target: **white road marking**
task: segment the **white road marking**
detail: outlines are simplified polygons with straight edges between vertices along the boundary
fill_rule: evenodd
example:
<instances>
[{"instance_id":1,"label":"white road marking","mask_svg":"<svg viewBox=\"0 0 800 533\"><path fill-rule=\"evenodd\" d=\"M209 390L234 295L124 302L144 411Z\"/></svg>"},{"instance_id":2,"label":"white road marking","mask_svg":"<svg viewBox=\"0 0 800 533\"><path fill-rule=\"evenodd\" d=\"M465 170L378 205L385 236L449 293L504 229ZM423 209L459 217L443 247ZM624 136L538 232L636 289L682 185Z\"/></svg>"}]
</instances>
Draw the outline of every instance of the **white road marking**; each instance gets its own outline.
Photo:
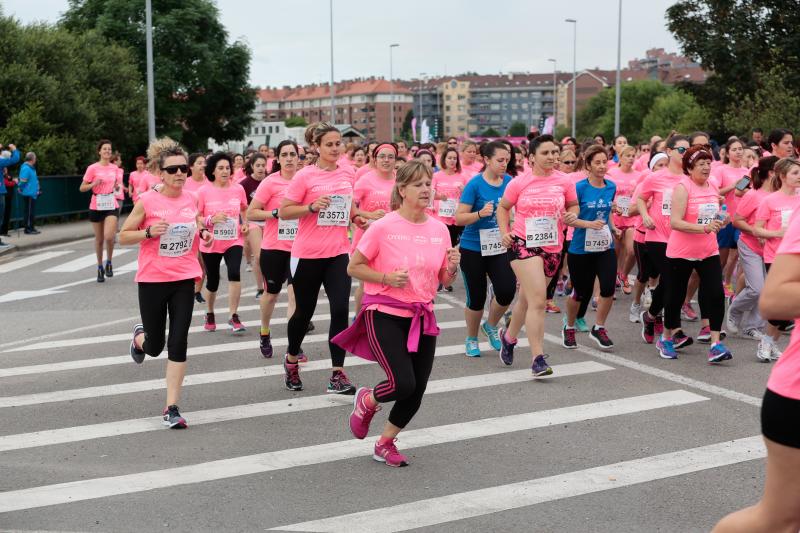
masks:
<instances>
[{"instance_id":1,"label":"white road marking","mask_svg":"<svg viewBox=\"0 0 800 533\"><path fill-rule=\"evenodd\" d=\"M37 263L72 253L74 253L70 250L66 250L60 251L43 252L16 260L1 264L0 265L0 274L4 274L10 272L33 265Z\"/></svg>"},{"instance_id":2,"label":"white road marking","mask_svg":"<svg viewBox=\"0 0 800 533\"><path fill-rule=\"evenodd\" d=\"M372 453L373 441L348 440L225 459L180 467L42 486L0 493L0 513L57 505L106 497L230 478L360 457L369 457ZM401 444L403 449L415 448L530 430L560 424L599 419L700 402L708 399L681 389L666 392L573 406L544 411L483 419L403 432Z\"/></svg>"},{"instance_id":3,"label":"white road marking","mask_svg":"<svg viewBox=\"0 0 800 533\"><path fill-rule=\"evenodd\" d=\"M67 273L76 272L83 269L91 267L96 267L97 263L95 252L86 255L63 264L49 268L43 271L45 273ZM114 250L114 261L120 256L128 253L134 250L138 250L138 247L134 248L118 248Z\"/></svg>"}]
</instances>

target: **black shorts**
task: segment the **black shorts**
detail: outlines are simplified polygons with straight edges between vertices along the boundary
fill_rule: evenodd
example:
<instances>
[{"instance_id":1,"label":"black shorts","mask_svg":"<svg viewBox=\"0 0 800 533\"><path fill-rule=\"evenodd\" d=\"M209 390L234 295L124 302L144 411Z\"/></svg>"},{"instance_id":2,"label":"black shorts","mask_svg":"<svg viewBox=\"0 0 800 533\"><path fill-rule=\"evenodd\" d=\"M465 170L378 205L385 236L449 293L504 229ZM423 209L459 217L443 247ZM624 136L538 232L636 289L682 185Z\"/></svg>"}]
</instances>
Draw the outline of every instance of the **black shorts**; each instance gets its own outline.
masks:
<instances>
[{"instance_id":1,"label":"black shorts","mask_svg":"<svg viewBox=\"0 0 800 533\"><path fill-rule=\"evenodd\" d=\"M782 396L766 388L762 404L761 417L762 434L771 441L787 446L800 449L800 412L800 400L793 399Z\"/></svg>"},{"instance_id":2,"label":"black shorts","mask_svg":"<svg viewBox=\"0 0 800 533\"><path fill-rule=\"evenodd\" d=\"M279 294L284 283L288 278L288 283L292 284L292 279L290 267L291 251L261 249L259 257L259 264L266 289L269 294Z\"/></svg>"},{"instance_id":3,"label":"black shorts","mask_svg":"<svg viewBox=\"0 0 800 533\"><path fill-rule=\"evenodd\" d=\"M539 247L527 248L525 240L514 235L512 247L507 251L508 261L527 259L536 256L540 257L543 261L544 268L543 269L546 277L551 278L556 275L561 265L562 253L556 252L547 252Z\"/></svg>"},{"instance_id":4,"label":"black shorts","mask_svg":"<svg viewBox=\"0 0 800 533\"><path fill-rule=\"evenodd\" d=\"M89 218L90 222L97 223L103 222L107 216L111 216L118 217L118 209L103 211L91 210L90 208L89 213Z\"/></svg>"}]
</instances>

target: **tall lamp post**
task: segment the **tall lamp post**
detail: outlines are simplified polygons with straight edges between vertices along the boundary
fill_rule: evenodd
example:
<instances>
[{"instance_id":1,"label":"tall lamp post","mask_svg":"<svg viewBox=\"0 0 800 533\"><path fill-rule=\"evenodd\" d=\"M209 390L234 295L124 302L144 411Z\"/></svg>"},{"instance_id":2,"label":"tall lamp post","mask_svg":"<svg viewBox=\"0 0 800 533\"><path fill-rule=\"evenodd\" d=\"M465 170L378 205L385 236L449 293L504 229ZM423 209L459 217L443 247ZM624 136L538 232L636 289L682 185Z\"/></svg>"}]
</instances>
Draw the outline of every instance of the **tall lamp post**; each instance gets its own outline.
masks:
<instances>
[{"instance_id":1,"label":"tall lamp post","mask_svg":"<svg viewBox=\"0 0 800 533\"><path fill-rule=\"evenodd\" d=\"M329 0L330 22L330 67L331 71L330 76L330 123L334 126L336 122L335 113L335 98L334 75L334 59L333 36L333 0Z\"/></svg>"},{"instance_id":2,"label":"tall lamp post","mask_svg":"<svg viewBox=\"0 0 800 533\"><path fill-rule=\"evenodd\" d=\"M571 127L572 137L574 138L576 134L576 95L577 73L576 61L577 37L577 20L569 18L570 19L565 19L565 22L573 24L573 67L572 90L572 106Z\"/></svg>"},{"instance_id":3,"label":"tall lamp post","mask_svg":"<svg viewBox=\"0 0 800 533\"><path fill-rule=\"evenodd\" d=\"M393 72L393 49L400 46L399 44L395 43L389 45L390 59L390 138L393 143L395 136L395 127L394 110L395 104L394 99Z\"/></svg>"},{"instance_id":4,"label":"tall lamp post","mask_svg":"<svg viewBox=\"0 0 800 533\"><path fill-rule=\"evenodd\" d=\"M617 136L620 134L620 123L621 101L621 33L622 11L622 0L619 0L618 15L618 31L617 54L616 84L615 95L614 135Z\"/></svg>"},{"instance_id":5,"label":"tall lamp post","mask_svg":"<svg viewBox=\"0 0 800 533\"><path fill-rule=\"evenodd\" d=\"M557 105L557 60L552 58L547 60L553 63L553 127L553 134L555 134L555 128L557 125L557 114L558 110Z\"/></svg>"},{"instance_id":6,"label":"tall lamp post","mask_svg":"<svg viewBox=\"0 0 800 533\"><path fill-rule=\"evenodd\" d=\"M150 142L154 141L156 137L155 126L154 91L153 56L152 27L152 13L151 0L145 0L146 16L146 58L147 80L148 125L148 137Z\"/></svg>"},{"instance_id":7,"label":"tall lamp post","mask_svg":"<svg viewBox=\"0 0 800 533\"><path fill-rule=\"evenodd\" d=\"M420 129L420 135L419 137L421 141L422 135L422 131L423 109L423 83L426 73L420 73L419 86L419 116L418 121Z\"/></svg>"}]
</instances>

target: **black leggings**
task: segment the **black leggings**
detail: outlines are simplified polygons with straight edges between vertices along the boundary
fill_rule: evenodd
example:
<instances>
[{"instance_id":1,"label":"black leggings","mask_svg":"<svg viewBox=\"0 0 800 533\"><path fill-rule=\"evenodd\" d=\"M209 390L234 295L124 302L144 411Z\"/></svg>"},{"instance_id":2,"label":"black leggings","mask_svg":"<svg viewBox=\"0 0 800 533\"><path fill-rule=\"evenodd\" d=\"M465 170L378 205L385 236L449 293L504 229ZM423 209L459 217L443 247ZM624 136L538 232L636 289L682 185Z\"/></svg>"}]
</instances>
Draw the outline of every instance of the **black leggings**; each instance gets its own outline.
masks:
<instances>
[{"instance_id":1,"label":"black leggings","mask_svg":"<svg viewBox=\"0 0 800 533\"><path fill-rule=\"evenodd\" d=\"M169 335L166 341L168 349L168 359L174 362L185 363L188 343L188 334L191 322L194 302L194 279L166 282L138 282L138 288L139 308L145 333L145 340L142 346L143 351L149 355L155 357L161 353L165 345L165 332L167 319L169 315Z\"/></svg>"},{"instance_id":2,"label":"black leggings","mask_svg":"<svg viewBox=\"0 0 800 533\"><path fill-rule=\"evenodd\" d=\"M654 279L658 277L658 272L649 255L646 244L634 241L633 246L637 269L637 281L643 284L647 283L649 279Z\"/></svg>"},{"instance_id":3,"label":"black leggings","mask_svg":"<svg viewBox=\"0 0 800 533\"><path fill-rule=\"evenodd\" d=\"M671 284L670 274L672 270L670 262L666 255L666 251L667 243L657 242L646 242L646 249L652 265L655 269L655 273L650 273L652 277L658 276L659 280L658 285L651 292L652 299L649 311L651 316L660 315L665 305L665 292L670 290ZM682 291L686 291L685 285Z\"/></svg>"},{"instance_id":4,"label":"black leggings","mask_svg":"<svg viewBox=\"0 0 800 533\"><path fill-rule=\"evenodd\" d=\"M294 356L298 355L309 324L314 314L321 285L323 285L328 298L330 311L329 347L333 367L342 367L345 359L345 350L330 342L330 340L345 329L348 324L349 301L351 286L351 279L346 272L349 259L346 253L331 258L309 259L291 258L293 286L295 294L296 308L288 323L288 353Z\"/></svg>"},{"instance_id":5,"label":"black leggings","mask_svg":"<svg viewBox=\"0 0 800 533\"><path fill-rule=\"evenodd\" d=\"M222 259L224 258L229 282L240 282L240 269L243 253L243 247L236 245L229 248L223 253L202 253L203 262L206 269L206 288L211 292L215 292L219 289L220 275L220 267Z\"/></svg>"},{"instance_id":6,"label":"black leggings","mask_svg":"<svg viewBox=\"0 0 800 533\"><path fill-rule=\"evenodd\" d=\"M374 387L374 396L379 403L395 402L388 417L389 422L400 428L404 428L419 409L432 369L437 337L421 334L417 352L408 352L407 343L412 318L399 317L376 311L366 311L367 335L372 351L376 355L377 361L386 374L387 378Z\"/></svg>"},{"instance_id":7,"label":"black leggings","mask_svg":"<svg viewBox=\"0 0 800 533\"><path fill-rule=\"evenodd\" d=\"M768 320L768 323L773 326L786 329L785 328L792 324L794 322L787 320ZM765 264L765 268L767 273L768 273L772 264Z\"/></svg>"},{"instance_id":8,"label":"black leggings","mask_svg":"<svg viewBox=\"0 0 800 533\"><path fill-rule=\"evenodd\" d=\"M495 298L499 306L509 306L513 300L516 290L516 278L506 253L493 256L482 256L480 252L464 249L462 246L460 265L463 279L466 290L466 305L470 310L482 311L485 306L487 291L487 275L492 284Z\"/></svg>"},{"instance_id":9,"label":"black leggings","mask_svg":"<svg viewBox=\"0 0 800 533\"><path fill-rule=\"evenodd\" d=\"M708 318L711 331L721 331L722 324L725 311L725 298L722 283L722 268L718 254L704 259L695 261L678 258L668 258L670 269L669 274L670 286L665 295L664 314L664 328L675 329L681 327L680 312L686 296L688 282L692 272L696 271L700 279L698 298L702 318Z\"/></svg>"},{"instance_id":10,"label":"black leggings","mask_svg":"<svg viewBox=\"0 0 800 533\"><path fill-rule=\"evenodd\" d=\"M603 252L595 252L580 254L568 254L568 265L573 287L572 298L580 303L577 317L581 318L585 316L594 291L595 279L599 279L600 285L600 297L614 297L616 285L616 256L613 248Z\"/></svg>"},{"instance_id":11,"label":"black leggings","mask_svg":"<svg viewBox=\"0 0 800 533\"><path fill-rule=\"evenodd\" d=\"M562 239L564 243L562 249L561 257L556 275L553 276L547 288L546 295L546 300L553 300L558 281L561 279L561 274L564 262L566 260L569 243L566 239L567 232L565 231Z\"/></svg>"},{"instance_id":12,"label":"black leggings","mask_svg":"<svg viewBox=\"0 0 800 533\"><path fill-rule=\"evenodd\" d=\"M447 227L450 237L452 247L455 247L459 245L461 235L464 229L464 226L460 226L453 224L455 225L447 225Z\"/></svg>"},{"instance_id":13,"label":"black leggings","mask_svg":"<svg viewBox=\"0 0 800 533\"><path fill-rule=\"evenodd\" d=\"M291 285L292 279L290 271L290 251L262 249L260 249L259 262L260 268L266 289L269 294L279 294L283 285L288 279Z\"/></svg>"}]
</instances>

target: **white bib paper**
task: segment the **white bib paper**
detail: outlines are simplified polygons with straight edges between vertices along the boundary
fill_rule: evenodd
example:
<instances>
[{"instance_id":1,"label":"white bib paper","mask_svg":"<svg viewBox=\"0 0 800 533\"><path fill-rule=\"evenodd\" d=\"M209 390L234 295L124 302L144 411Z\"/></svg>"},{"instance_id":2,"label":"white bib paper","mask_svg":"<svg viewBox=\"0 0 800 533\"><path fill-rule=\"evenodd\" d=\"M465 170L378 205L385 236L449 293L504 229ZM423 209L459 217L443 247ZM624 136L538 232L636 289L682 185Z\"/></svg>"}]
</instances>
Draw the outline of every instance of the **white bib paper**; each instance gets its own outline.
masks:
<instances>
[{"instance_id":1,"label":"white bib paper","mask_svg":"<svg viewBox=\"0 0 800 533\"><path fill-rule=\"evenodd\" d=\"M236 240L238 235L237 228L237 220L229 217L223 222L214 224L213 233L215 240L225 241Z\"/></svg>"},{"instance_id":2,"label":"white bib paper","mask_svg":"<svg viewBox=\"0 0 800 533\"><path fill-rule=\"evenodd\" d=\"M611 244L611 236L609 228L606 224L602 229L591 229L587 228L585 231L585 235L584 250L587 252L603 252L609 249Z\"/></svg>"},{"instance_id":3,"label":"white bib paper","mask_svg":"<svg viewBox=\"0 0 800 533\"><path fill-rule=\"evenodd\" d=\"M719 206L717 203L706 203L698 205L698 209L697 224L704 225L710 224L715 218L718 212Z\"/></svg>"},{"instance_id":4,"label":"white bib paper","mask_svg":"<svg viewBox=\"0 0 800 533\"><path fill-rule=\"evenodd\" d=\"M298 219L287 220L279 219L278 222L278 241L294 241L298 231L299 223Z\"/></svg>"},{"instance_id":5,"label":"white bib paper","mask_svg":"<svg viewBox=\"0 0 800 533\"><path fill-rule=\"evenodd\" d=\"M781 228L785 229L788 228L789 223L791 216L793 212L792 210L781 210Z\"/></svg>"},{"instance_id":6,"label":"white bib paper","mask_svg":"<svg viewBox=\"0 0 800 533\"><path fill-rule=\"evenodd\" d=\"M341 226L345 227L349 225L349 216L351 209L352 195L330 195L331 203L327 208L319 211L317 223L318 226Z\"/></svg>"},{"instance_id":7,"label":"white bib paper","mask_svg":"<svg viewBox=\"0 0 800 533\"><path fill-rule=\"evenodd\" d=\"M505 247L503 246L499 228L491 228L489 229L483 229L479 230L480 246L482 256L493 256L501 254L506 251Z\"/></svg>"},{"instance_id":8,"label":"white bib paper","mask_svg":"<svg viewBox=\"0 0 800 533\"><path fill-rule=\"evenodd\" d=\"M113 192L108 194L96 194L96 211L107 211L116 209L116 204Z\"/></svg>"},{"instance_id":9,"label":"white bib paper","mask_svg":"<svg viewBox=\"0 0 800 533\"><path fill-rule=\"evenodd\" d=\"M178 257L186 255L191 251L196 231L196 227L195 223L180 223L178 224L170 224L166 232L160 236L159 243L159 256L166 257Z\"/></svg>"},{"instance_id":10,"label":"white bib paper","mask_svg":"<svg viewBox=\"0 0 800 533\"><path fill-rule=\"evenodd\" d=\"M616 203L623 216L629 216L629 212L631 204L632 199L628 196L618 196L616 199Z\"/></svg>"},{"instance_id":11,"label":"white bib paper","mask_svg":"<svg viewBox=\"0 0 800 533\"><path fill-rule=\"evenodd\" d=\"M456 210L457 204L455 199L448 199L444 200L439 200L438 215L442 217L454 217Z\"/></svg>"},{"instance_id":12,"label":"white bib paper","mask_svg":"<svg viewBox=\"0 0 800 533\"><path fill-rule=\"evenodd\" d=\"M672 190L664 190L662 194L661 211L663 216L667 216L671 215L671 204Z\"/></svg>"},{"instance_id":13,"label":"white bib paper","mask_svg":"<svg viewBox=\"0 0 800 533\"><path fill-rule=\"evenodd\" d=\"M559 242L556 219L551 217L534 217L525 219L526 247L531 248L549 246L557 246Z\"/></svg>"}]
</instances>

